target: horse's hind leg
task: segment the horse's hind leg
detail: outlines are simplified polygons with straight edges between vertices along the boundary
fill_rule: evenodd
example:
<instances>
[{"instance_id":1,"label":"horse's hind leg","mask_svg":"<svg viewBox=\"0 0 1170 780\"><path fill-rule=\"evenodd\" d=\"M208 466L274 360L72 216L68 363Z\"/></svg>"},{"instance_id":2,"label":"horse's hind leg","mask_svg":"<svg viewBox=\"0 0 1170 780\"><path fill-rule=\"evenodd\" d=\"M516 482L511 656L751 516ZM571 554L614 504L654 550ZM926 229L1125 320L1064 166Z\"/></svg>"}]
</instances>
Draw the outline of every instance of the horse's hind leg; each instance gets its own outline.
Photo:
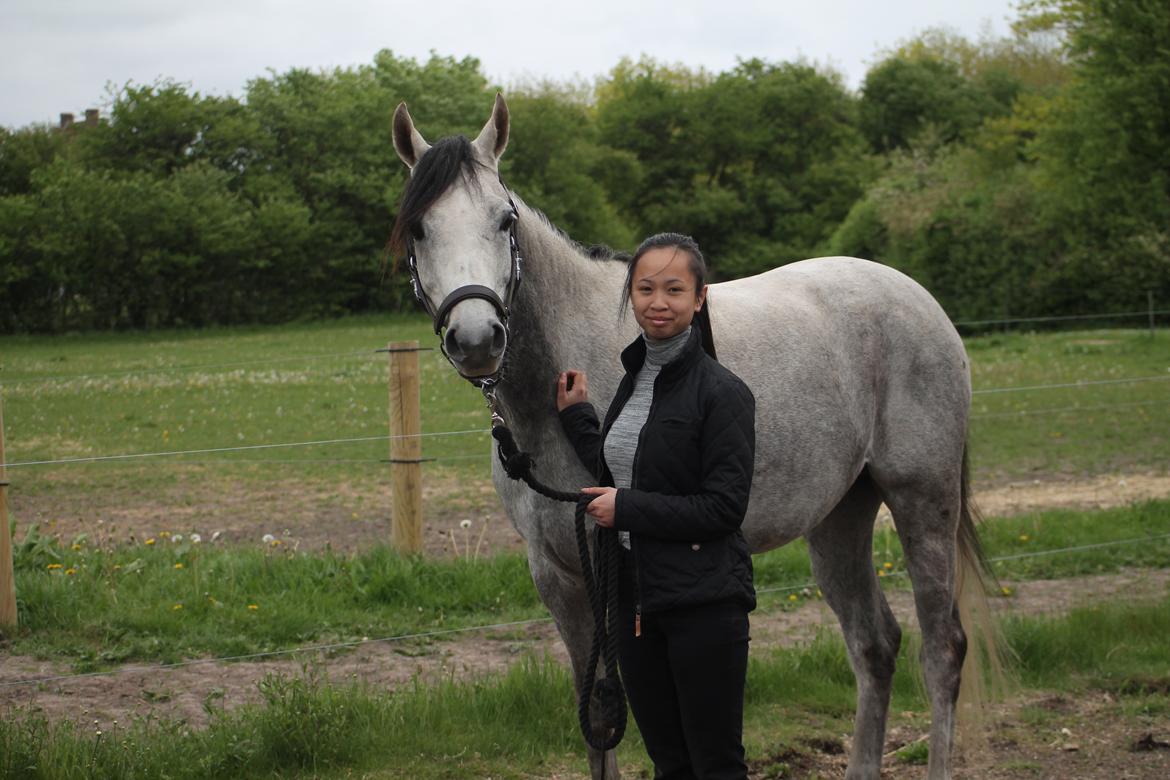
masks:
<instances>
[{"instance_id":1,"label":"horse's hind leg","mask_svg":"<svg viewBox=\"0 0 1170 780\"><path fill-rule=\"evenodd\" d=\"M846 776L847 780L875 780L879 777L895 661L900 645L901 631L878 584L872 559L872 541L874 521L881 500L867 473L863 472L845 496L826 518L807 535L814 574L827 602L839 619L857 683L857 708L852 750Z\"/></svg>"},{"instance_id":2,"label":"horse's hind leg","mask_svg":"<svg viewBox=\"0 0 1170 780\"><path fill-rule=\"evenodd\" d=\"M886 495L902 545L915 599L916 610L922 635L921 661L932 713L928 773L929 780L947 780L950 776L950 760L962 667L967 648L967 640L956 604L956 536L960 518L961 496L960 468L956 463L953 478L935 474L932 478L904 484L896 491L887 491Z\"/></svg>"}]
</instances>

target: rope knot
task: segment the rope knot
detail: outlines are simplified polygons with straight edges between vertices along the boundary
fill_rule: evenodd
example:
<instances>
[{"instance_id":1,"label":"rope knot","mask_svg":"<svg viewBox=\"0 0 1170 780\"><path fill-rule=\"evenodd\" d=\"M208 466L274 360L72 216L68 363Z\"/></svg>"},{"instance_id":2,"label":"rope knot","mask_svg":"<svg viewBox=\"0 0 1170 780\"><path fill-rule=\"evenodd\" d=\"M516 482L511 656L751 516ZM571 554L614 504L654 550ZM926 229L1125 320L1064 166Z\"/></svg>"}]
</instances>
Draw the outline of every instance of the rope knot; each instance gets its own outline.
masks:
<instances>
[{"instance_id":1,"label":"rope knot","mask_svg":"<svg viewBox=\"0 0 1170 780\"><path fill-rule=\"evenodd\" d=\"M525 479L529 474L535 462L531 455L526 452L518 452L512 455L504 457L503 464L506 472L509 477L514 480Z\"/></svg>"}]
</instances>

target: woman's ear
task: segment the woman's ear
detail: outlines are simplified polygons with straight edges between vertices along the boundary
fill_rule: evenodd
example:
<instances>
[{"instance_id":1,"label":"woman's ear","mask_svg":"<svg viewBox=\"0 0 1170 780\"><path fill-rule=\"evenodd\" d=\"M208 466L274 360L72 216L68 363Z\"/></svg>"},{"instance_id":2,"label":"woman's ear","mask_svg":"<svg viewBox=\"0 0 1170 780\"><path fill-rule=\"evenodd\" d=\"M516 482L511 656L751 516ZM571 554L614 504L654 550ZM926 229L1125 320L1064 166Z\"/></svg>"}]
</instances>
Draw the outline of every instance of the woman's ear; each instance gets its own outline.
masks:
<instances>
[{"instance_id":1,"label":"woman's ear","mask_svg":"<svg viewBox=\"0 0 1170 780\"><path fill-rule=\"evenodd\" d=\"M706 298L708 287L707 285L703 285L696 298L695 311L696 313L701 310Z\"/></svg>"}]
</instances>

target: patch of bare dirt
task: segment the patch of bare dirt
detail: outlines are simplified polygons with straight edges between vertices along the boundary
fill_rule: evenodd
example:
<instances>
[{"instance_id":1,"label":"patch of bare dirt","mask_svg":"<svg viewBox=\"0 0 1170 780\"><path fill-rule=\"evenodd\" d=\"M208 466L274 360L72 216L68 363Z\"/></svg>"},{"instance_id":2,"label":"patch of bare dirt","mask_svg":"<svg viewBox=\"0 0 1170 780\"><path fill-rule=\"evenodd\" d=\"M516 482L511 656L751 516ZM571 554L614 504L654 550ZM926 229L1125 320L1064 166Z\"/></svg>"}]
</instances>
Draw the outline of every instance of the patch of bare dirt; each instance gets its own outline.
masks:
<instances>
[{"instance_id":1,"label":"patch of bare dirt","mask_svg":"<svg viewBox=\"0 0 1170 780\"><path fill-rule=\"evenodd\" d=\"M84 533L91 543L117 545L138 543L163 533L199 534L206 541L215 536L219 544L258 544L269 533L293 549L312 551L328 548L349 553L390 541L391 497L389 483L373 479L333 481L281 478L262 481L224 476L221 472L189 467L176 480L151 487L149 491L124 487L116 480L97 485L39 475L35 491L23 492L18 481L10 488L9 505L18 522L18 539L31 524L66 543ZM523 542L504 513L490 480L459 481L453 476L432 473L423 483L423 540L425 553L432 556L488 556L501 552L523 550Z\"/></svg>"},{"instance_id":2,"label":"patch of bare dirt","mask_svg":"<svg viewBox=\"0 0 1170 780\"><path fill-rule=\"evenodd\" d=\"M1094 510L1123 506L1140 501L1170 497L1170 473L1149 472L1134 474L1113 474L1082 476L1075 478L1052 478L1008 481L973 485L974 503L985 517L1005 517L1029 512L1054 509ZM883 504L878 522L890 522L891 518L888 509Z\"/></svg>"},{"instance_id":3,"label":"patch of bare dirt","mask_svg":"<svg viewBox=\"0 0 1170 780\"><path fill-rule=\"evenodd\" d=\"M295 549L357 551L390 539L390 491L388 480L358 479L328 483L312 479L237 479L193 466L173 482L143 490L126 488L111 480L95 488L91 482L49 484L55 477L42 476L36 491L23 492L18 479L10 489L10 506L22 529L32 523L67 542L84 532L93 540L119 544L138 542L161 533L198 533L206 540L218 531L221 543L256 544L269 532ZM503 511L489 479L463 480L433 472L424 481L424 549L429 556L482 555L523 550L523 542ZM1119 506L1146 499L1170 497L1170 473L1151 473L1042 479L975 485L975 500L986 517L1005 516L1048 508L1097 509ZM884 508L878 522L890 519Z\"/></svg>"},{"instance_id":4,"label":"patch of bare dirt","mask_svg":"<svg viewBox=\"0 0 1170 780\"><path fill-rule=\"evenodd\" d=\"M1165 780L1170 774L1170 722L1165 718L1130 713L1112 694L1097 692L1077 697L1040 693L1018 698L996 708L990 741L979 750L959 751L953 766L955 780ZM751 762L750 778L818 778L825 780L844 779L848 760L848 735L839 740L822 740L790 746ZM927 739L927 716L904 712L888 732L881 779L925 778L925 766L907 764L896 756L898 750ZM1059 710L1037 717L1036 710L1055 706Z\"/></svg>"}]
</instances>

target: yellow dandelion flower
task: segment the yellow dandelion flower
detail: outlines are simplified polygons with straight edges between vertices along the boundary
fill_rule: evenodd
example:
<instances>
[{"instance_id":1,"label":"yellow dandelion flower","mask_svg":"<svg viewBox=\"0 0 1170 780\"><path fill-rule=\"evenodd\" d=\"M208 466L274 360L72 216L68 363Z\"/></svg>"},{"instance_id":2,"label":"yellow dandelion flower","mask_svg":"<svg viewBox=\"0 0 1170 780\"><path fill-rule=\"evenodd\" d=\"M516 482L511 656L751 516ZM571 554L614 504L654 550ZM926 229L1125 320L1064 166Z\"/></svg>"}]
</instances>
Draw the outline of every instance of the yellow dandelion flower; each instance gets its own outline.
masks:
<instances>
[{"instance_id":1,"label":"yellow dandelion flower","mask_svg":"<svg viewBox=\"0 0 1170 780\"><path fill-rule=\"evenodd\" d=\"M64 573L68 576L72 576L76 574L77 570L76 569L71 567L71 568L66 569Z\"/></svg>"},{"instance_id":2,"label":"yellow dandelion flower","mask_svg":"<svg viewBox=\"0 0 1170 780\"><path fill-rule=\"evenodd\" d=\"M62 569L64 565L57 563L48 564L46 568L49 570L55 570Z\"/></svg>"},{"instance_id":3,"label":"yellow dandelion flower","mask_svg":"<svg viewBox=\"0 0 1170 780\"><path fill-rule=\"evenodd\" d=\"M893 563L891 562L887 562L883 563L883 568L887 570L889 570L893 568Z\"/></svg>"},{"instance_id":4,"label":"yellow dandelion flower","mask_svg":"<svg viewBox=\"0 0 1170 780\"><path fill-rule=\"evenodd\" d=\"M255 611L259 609L258 605L256 604L251 604L247 605L247 610Z\"/></svg>"},{"instance_id":5,"label":"yellow dandelion flower","mask_svg":"<svg viewBox=\"0 0 1170 780\"><path fill-rule=\"evenodd\" d=\"M880 577L885 577L887 573L883 570L878 570L877 574L879 578Z\"/></svg>"},{"instance_id":6,"label":"yellow dandelion flower","mask_svg":"<svg viewBox=\"0 0 1170 780\"><path fill-rule=\"evenodd\" d=\"M816 591L816 594L818 598L823 598L823 593L819 587Z\"/></svg>"},{"instance_id":7,"label":"yellow dandelion flower","mask_svg":"<svg viewBox=\"0 0 1170 780\"><path fill-rule=\"evenodd\" d=\"M163 531L158 534L159 537L166 538L170 536L170 532L168 531Z\"/></svg>"},{"instance_id":8,"label":"yellow dandelion flower","mask_svg":"<svg viewBox=\"0 0 1170 780\"><path fill-rule=\"evenodd\" d=\"M83 547L79 544L75 543L71 545L71 549L75 551L80 551Z\"/></svg>"},{"instance_id":9,"label":"yellow dandelion flower","mask_svg":"<svg viewBox=\"0 0 1170 780\"><path fill-rule=\"evenodd\" d=\"M1029 535L1025 534L1021 534L1018 538L1020 542L1025 542L1029 541Z\"/></svg>"},{"instance_id":10,"label":"yellow dandelion flower","mask_svg":"<svg viewBox=\"0 0 1170 780\"><path fill-rule=\"evenodd\" d=\"M116 571L121 569L123 567L119 564L115 564L112 568Z\"/></svg>"},{"instance_id":11,"label":"yellow dandelion flower","mask_svg":"<svg viewBox=\"0 0 1170 780\"><path fill-rule=\"evenodd\" d=\"M173 605L172 610L175 611L181 610L183 607L182 603L178 603Z\"/></svg>"},{"instance_id":12,"label":"yellow dandelion flower","mask_svg":"<svg viewBox=\"0 0 1170 780\"><path fill-rule=\"evenodd\" d=\"M795 594L791 594L787 597L790 602L794 602L798 601L798 596Z\"/></svg>"},{"instance_id":13,"label":"yellow dandelion flower","mask_svg":"<svg viewBox=\"0 0 1170 780\"><path fill-rule=\"evenodd\" d=\"M1013 593L1013 589L1008 586L1002 586L1001 590L1002 596L1011 596Z\"/></svg>"},{"instance_id":14,"label":"yellow dandelion flower","mask_svg":"<svg viewBox=\"0 0 1170 780\"><path fill-rule=\"evenodd\" d=\"M184 564L180 562L179 563L175 563L173 568L177 570L183 569L184 568Z\"/></svg>"},{"instance_id":15,"label":"yellow dandelion flower","mask_svg":"<svg viewBox=\"0 0 1170 780\"><path fill-rule=\"evenodd\" d=\"M281 540L277 539L273 539L269 544L273 547L279 546L282 544Z\"/></svg>"},{"instance_id":16,"label":"yellow dandelion flower","mask_svg":"<svg viewBox=\"0 0 1170 780\"><path fill-rule=\"evenodd\" d=\"M153 538L149 538L145 540L145 544L148 545L154 545L157 541Z\"/></svg>"}]
</instances>

